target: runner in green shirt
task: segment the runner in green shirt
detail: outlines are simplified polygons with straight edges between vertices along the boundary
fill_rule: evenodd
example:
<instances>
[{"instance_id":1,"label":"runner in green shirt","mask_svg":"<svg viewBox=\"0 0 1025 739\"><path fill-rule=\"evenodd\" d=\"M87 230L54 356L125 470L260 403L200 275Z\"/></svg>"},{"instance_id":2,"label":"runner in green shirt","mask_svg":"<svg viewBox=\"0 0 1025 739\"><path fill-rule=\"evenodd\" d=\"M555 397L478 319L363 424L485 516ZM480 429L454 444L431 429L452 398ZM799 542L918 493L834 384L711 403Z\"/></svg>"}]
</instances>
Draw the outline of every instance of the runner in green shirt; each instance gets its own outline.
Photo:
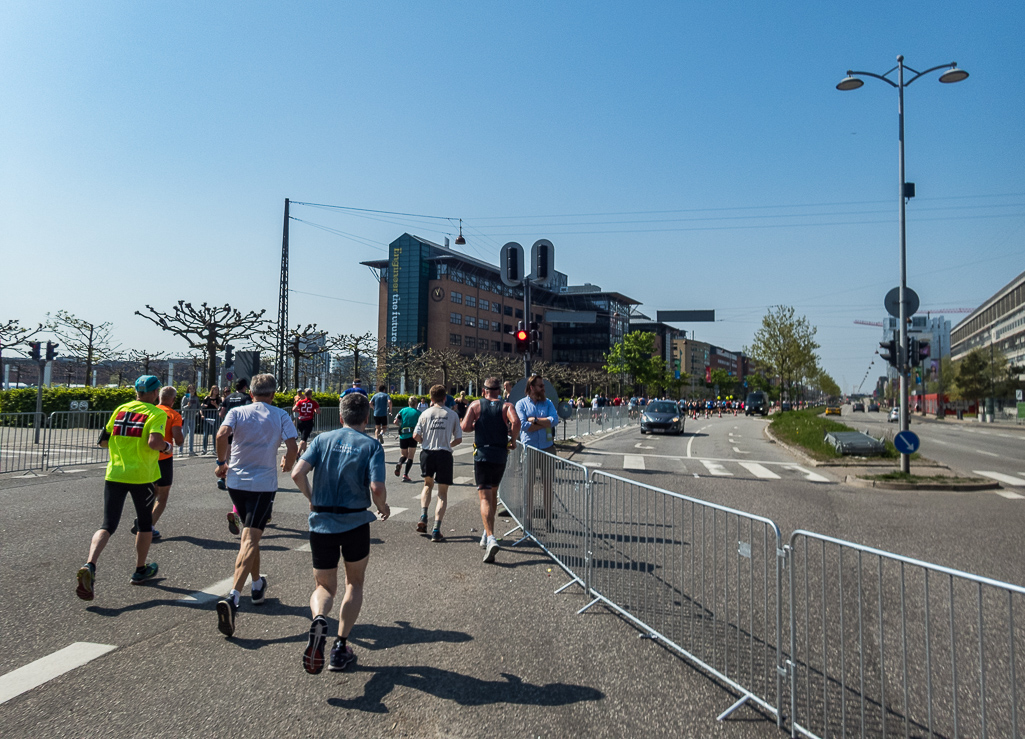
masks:
<instances>
[{"instance_id":1,"label":"runner in green shirt","mask_svg":"<svg viewBox=\"0 0 1025 739\"><path fill-rule=\"evenodd\" d=\"M393 420L399 430L400 458L395 468L395 475L399 476L403 462L405 461L405 471L402 475L402 482L412 482L408 474L413 464L417 443L412 436L421 412L416 409L417 403L417 397L410 395L408 399L408 407L401 409Z\"/></svg>"}]
</instances>

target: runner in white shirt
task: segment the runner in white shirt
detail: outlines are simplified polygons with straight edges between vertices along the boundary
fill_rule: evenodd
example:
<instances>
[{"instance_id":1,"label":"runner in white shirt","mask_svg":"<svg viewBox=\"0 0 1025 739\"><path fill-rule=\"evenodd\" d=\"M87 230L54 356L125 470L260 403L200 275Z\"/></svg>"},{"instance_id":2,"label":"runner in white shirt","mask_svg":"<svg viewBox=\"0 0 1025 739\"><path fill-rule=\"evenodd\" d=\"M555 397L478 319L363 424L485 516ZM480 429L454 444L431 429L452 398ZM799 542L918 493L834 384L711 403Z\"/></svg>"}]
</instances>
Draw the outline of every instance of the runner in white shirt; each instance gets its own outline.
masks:
<instances>
[{"instance_id":1,"label":"runner in white shirt","mask_svg":"<svg viewBox=\"0 0 1025 739\"><path fill-rule=\"evenodd\" d=\"M458 415L454 410L445 407L447 394L444 385L434 385L430 390L431 406L420 415L412 437L422 445L420 460L421 472L424 479L424 485L421 495L421 515L416 527L417 532L426 533L427 515L434 483L438 484L438 500L436 508L434 527L430 538L432 542L445 541L440 529L447 504L448 487L453 483L453 461L452 448L462 442L462 432Z\"/></svg>"}]
</instances>

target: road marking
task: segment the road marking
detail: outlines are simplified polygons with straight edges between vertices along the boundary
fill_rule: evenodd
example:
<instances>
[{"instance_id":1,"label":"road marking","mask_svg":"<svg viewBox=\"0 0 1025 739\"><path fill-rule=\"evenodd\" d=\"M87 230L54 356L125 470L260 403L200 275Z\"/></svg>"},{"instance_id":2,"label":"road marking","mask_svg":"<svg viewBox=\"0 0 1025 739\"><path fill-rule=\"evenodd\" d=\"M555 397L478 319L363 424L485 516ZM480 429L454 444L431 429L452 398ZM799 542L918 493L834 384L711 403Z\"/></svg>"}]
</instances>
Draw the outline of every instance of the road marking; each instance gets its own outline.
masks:
<instances>
[{"instance_id":1,"label":"road marking","mask_svg":"<svg viewBox=\"0 0 1025 739\"><path fill-rule=\"evenodd\" d=\"M733 476L733 473L727 471L721 464L707 460L701 460L703 464L711 475L716 476Z\"/></svg>"},{"instance_id":2,"label":"road marking","mask_svg":"<svg viewBox=\"0 0 1025 739\"><path fill-rule=\"evenodd\" d=\"M999 458L1003 455L982 450L974 450L976 453L991 456Z\"/></svg>"},{"instance_id":3,"label":"road marking","mask_svg":"<svg viewBox=\"0 0 1025 739\"><path fill-rule=\"evenodd\" d=\"M389 518L393 518L393 517L402 513L410 509L409 508L403 507L390 507L390 514Z\"/></svg>"},{"instance_id":4,"label":"road marking","mask_svg":"<svg viewBox=\"0 0 1025 739\"><path fill-rule=\"evenodd\" d=\"M643 456L637 455L624 455L623 464L623 470L637 470L641 471L645 470L645 462Z\"/></svg>"},{"instance_id":5,"label":"road marking","mask_svg":"<svg viewBox=\"0 0 1025 739\"><path fill-rule=\"evenodd\" d=\"M943 445L951 445L951 443L934 438L930 438L932 439L929 439L929 443L933 443Z\"/></svg>"},{"instance_id":6,"label":"road marking","mask_svg":"<svg viewBox=\"0 0 1025 739\"><path fill-rule=\"evenodd\" d=\"M653 449L656 447L651 446L647 446L641 445L643 444L639 442L633 446L638 449Z\"/></svg>"},{"instance_id":7,"label":"road marking","mask_svg":"<svg viewBox=\"0 0 1025 739\"><path fill-rule=\"evenodd\" d=\"M1008 499L1021 499L1025 498L1025 496L1009 491L997 491L997 494Z\"/></svg>"},{"instance_id":8,"label":"road marking","mask_svg":"<svg viewBox=\"0 0 1025 739\"><path fill-rule=\"evenodd\" d=\"M974 474L984 476L1012 486L1025 486L1025 479L1020 478L1005 474L993 471L987 471L973 470Z\"/></svg>"},{"instance_id":9,"label":"road marking","mask_svg":"<svg viewBox=\"0 0 1025 739\"><path fill-rule=\"evenodd\" d=\"M474 478L467 476L462 476L453 478L453 485L464 485L470 482Z\"/></svg>"},{"instance_id":10,"label":"road marking","mask_svg":"<svg viewBox=\"0 0 1025 739\"><path fill-rule=\"evenodd\" d=\"M465 447L452 451L453 457L468 454L474 451L472 445Z\"/></svg>"},{"instance_id":11,"label":"road marking","mask_svg":"<svg viewBox=\"0 0 1025 739\"><path fill-rule=\"evenodd\" d=\"M63 674L81 666L117 648L113 645L84 642L77 642L15 670L0 677L0 705Z\"/></svg>"},{"instance_id":12,"label":"road marking","mask_svg":"<svg viewBox=\"0 0 1025 739\"><path fill-rule=\"evenodd\" d=\"M735 453L742 454L749 454L752 452L748 451L743 451L738 448L738 447L734 446L733 449Z\"/></svg>"},{"instance_id":13,"label":"road marking","mask_svg":"<svg viewBox=\"0 0 1025 739\"><path fill-rule=\"evenodd\" d=\"M293 551L302 552L310 552L312 551L310 542L308 542L293 549Z\"/></svg>"},{"instance_id":14,"label":"road marking","mask_svg":"<svg viewBox=\"0 0 1025 739\"><path fill-rule=\"evenodd\" d=\"M813 482L823 482L827 483L831 481L828 478L805 469L803 467L796 465L784 465L783 468L799 472L803 474L805 480Z\"/></svg>"},{"instance_id":15,"label":"road marking","mask_svg":"<svg viewBox=\"0 0 1025 739\"><path fill-rule=\"evenodd\" d=\"M234 582L234 577L230 577L213 584L180 599L184 601L193 601L201 603L210 602L214 600L219 600L229 593ZM292 551L310 551L310 545L307 543ZM246 583L251 582L251 577L248 577Z\"/></svg>"},{"instance_id":16,"label":"road marking","mask_svg":"<svg viewBox=\"0 0 1025 739\"><path fill-rule=\"evenodd\" d=\"M691 452L693 442L696 437L696 434L702 432L705 428L709 428L706 426L698 429L694 436L693 434L688 442L687 449L687 457L689 458L693 457Z\"/></svg>"},{"instance_id":17,"label":"road marking","mask_svg":"<svg viewBox=\"0 0 1025 739\"><path fill-rule=\"evenodd\" d=\"M760 464L752 462L739 462L740 466L746 469L757 477L764 479L781 479L780 476Z\"/></svg>"}]
</instances>

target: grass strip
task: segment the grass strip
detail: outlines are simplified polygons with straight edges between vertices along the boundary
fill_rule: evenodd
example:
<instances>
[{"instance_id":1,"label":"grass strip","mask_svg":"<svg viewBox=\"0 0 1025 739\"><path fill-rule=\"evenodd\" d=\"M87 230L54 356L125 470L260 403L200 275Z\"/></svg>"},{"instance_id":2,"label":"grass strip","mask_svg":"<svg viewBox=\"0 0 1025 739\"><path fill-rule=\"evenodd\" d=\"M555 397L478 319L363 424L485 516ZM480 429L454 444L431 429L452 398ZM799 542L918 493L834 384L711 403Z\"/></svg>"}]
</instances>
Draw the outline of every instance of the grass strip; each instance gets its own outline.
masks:
<instances>
[{"instance_id":1,"label":"grass strip","mask_svg":"<svg viewBox=\"0 0 1025 739\"><path fill-rule=\"evenodd\" d=\"M834 446L824 441L825 435L830 432L848 432L857 430L842 423L820 416L824 409L820 406L794 411L779 412L773 414L770 428L773 434L787 443L801 447L813 458L821 460L837 459L845 456L836 451ZM890 440L885 440L886 451L874 458L895 459L901 457ZM913 460L917 454L912 456Z\"/></svg>"}]
</instances>

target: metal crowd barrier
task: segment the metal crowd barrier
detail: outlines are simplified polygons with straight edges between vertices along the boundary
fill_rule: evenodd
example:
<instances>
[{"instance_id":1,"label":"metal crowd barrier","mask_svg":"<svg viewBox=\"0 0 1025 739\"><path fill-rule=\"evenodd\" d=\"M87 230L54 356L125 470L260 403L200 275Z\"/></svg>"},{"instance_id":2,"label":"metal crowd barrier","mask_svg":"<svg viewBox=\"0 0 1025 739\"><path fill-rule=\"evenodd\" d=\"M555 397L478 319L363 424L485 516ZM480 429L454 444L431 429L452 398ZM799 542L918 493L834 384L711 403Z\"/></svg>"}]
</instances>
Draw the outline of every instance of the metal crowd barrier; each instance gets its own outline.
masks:
<instances>
[{"instance_id":1,"label":"metal crowd barrier","mask_svg":"<svg viewBox=\"0 0 1025 739\"><path fill-rule=\"evenodd\" d=\"M56 469L85 464L107 463L109 457L108 450L98 445L99 433L106 425L111 415L111 411L70 411L50 413L47 419L47 427L45 437L45 469Z\"/></svg>"},{"instance_id":2,"label":"metal crowd barrier","mask_svg":"<svg viewBox=\"0 0 1025 739\"><path fill-rule=\"evenodd\" d=\"M605 432L639 423L639 414L635 413L631 416L626 406L608 406L595 410L588 408L574 408L571 416L567 419L560 419L559 425L562 429L563 439L580 437Z\"/></svg>"},{"instance_id":3,"label":"metal crowd barrier","mask_svg":"<svg viewBox=\"0 0 1025 739\"><path fill-rule=\"evenodd\" d=\"M1025 625L1022 618L1024 588L798 529L792 534L789 545L790 653L787 665L790 671L792 731L817 737L842 736L1021 737L1018 715L1025 710L1025 692L1017 682L1025 663Z\"/></svg>"},{"instance_id":4,"label":"metal crowd barrier","mask_svg":"<svg viewBox=\"0 0 1025 739\"><path fill-rule=\"evenodd\" d=\"M28 472L44 469L43 443L40 435L43 431L37 432L37 428L43 426L44 414L30 413L8 413L0 414L0 472Z\"/></svg>"}]
</instances>

